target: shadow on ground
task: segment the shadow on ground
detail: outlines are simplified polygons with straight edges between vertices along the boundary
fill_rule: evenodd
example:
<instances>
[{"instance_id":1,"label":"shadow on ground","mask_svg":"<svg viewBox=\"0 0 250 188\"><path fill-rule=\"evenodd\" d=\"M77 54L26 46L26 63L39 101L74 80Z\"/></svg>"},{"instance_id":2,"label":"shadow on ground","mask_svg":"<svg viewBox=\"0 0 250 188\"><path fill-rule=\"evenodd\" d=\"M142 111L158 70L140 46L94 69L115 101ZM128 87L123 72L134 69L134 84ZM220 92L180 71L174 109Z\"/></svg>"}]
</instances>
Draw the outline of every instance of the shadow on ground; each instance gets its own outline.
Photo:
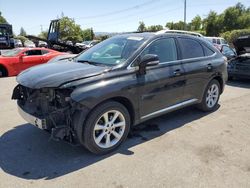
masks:
<instances>
[{"instance_id":1,"label":"shadow on ground","mask_svg":"<svg viewBox=\"0 0 250 188\"><path fill-rule=\"evenodd\" d=\"M170 131L183 126L188 123L207 115L207 113L200 112L193 107L189 107L151 120L137 126L132 130L126 142L117 150L110 154L102 156L97 156L90 153L82 147L75 147L63 142L56 142L52 140L49 140L50 136L49 134L29 124L20 125L2 135L0 139L0 166L3 171L14 176L25 179L53 179L89 166L118 153L125 155L131 155L135 154L129 149L135 146L147 142L147 141L168 133Z\"/></svg>"},{"instance_id":2,"label":"shadow on ground","mask_svg":"<svg viewBox=\"0 0 250 188\"><path fill-rule=\"evenodd\" d=\"M227 82L227 85L234 87L246 88L249 89L250 87L250 79L236 79L236 78L233 80L231 80Z\"/></svg>"}]
</instances>

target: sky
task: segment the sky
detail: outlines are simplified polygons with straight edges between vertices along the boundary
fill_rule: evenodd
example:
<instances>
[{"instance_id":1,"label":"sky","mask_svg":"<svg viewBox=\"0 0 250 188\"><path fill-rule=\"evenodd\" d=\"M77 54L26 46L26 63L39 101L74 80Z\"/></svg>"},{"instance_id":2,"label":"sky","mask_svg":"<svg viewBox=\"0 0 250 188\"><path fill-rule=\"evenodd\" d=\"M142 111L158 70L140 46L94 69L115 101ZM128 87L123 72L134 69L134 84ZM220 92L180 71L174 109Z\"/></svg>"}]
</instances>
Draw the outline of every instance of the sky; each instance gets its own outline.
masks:
<instances>
[{"instance_id":1,"label":"sky","mask_svg":"<svg viewBox=\"0 0 250 188\"><path fill-rule=\"evenodd\" d=\"M167 22L183 20L184 10L184 0L104 0L44 0L40 1L36 0L0 0L0 10L9 23L13 25L14 33L19 35L22 26L28 34L38 35L43 30L48 29L50 20L55 19L63 13L64 15L75 19L75 22L80 25L82 29L84 29L92 27L95 32L121 32L136 31L141 20L147 25L155 25L159 24L165 26ZM204 17L212 10L221 13L230 6L234 6L237 2L241 2L246 6L250 6L250 0L191 0L187 0L187 22L189 22L197 15Z\"/></svg>"}]
</instances>

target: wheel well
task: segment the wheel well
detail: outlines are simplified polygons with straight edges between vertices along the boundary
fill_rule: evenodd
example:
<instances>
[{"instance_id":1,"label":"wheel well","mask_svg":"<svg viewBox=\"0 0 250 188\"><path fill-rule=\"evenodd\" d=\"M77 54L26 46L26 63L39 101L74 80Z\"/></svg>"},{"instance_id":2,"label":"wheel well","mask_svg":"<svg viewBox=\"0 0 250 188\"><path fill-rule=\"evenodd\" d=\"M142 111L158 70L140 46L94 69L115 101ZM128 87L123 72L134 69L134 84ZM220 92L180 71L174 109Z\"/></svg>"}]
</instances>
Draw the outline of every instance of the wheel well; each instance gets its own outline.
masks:
<instances>
[{"instance_id":1,"label":"wheel well","mask_svg":"<svg viewBox=\"0 0 250 188\"><path fill-rule=\"evenodd\" d=\"M6 67L0 64L0 70L3 70L3 76L8 76L8 71Z\"/></svg>"},{"instance_id":2,"label":"wheel well","mask_svg":"<svg viewBox=\"0 0 250 188\"><path fill-rule=\"evenodd\" d=\"M125 97L123 97L117 96L119 97L115 97L107 99L97 104L93 109L99 105L106 102L110 101L114 101L119 103L123 105L124 105L124 107L128 110L131 120L131 125L133 125L135 120L135 111L133 105L130 100ZM89 112L87 116L90 114L92 110L90 111Z\"/></svg>"},{"instance_id":3,"label":"wheel well","mask_svg":"<svg viewBox=\"0 0 250 188\"><path fill-rule=\"evenodd\" d=\"M221 76L217 76L212 79L214 79L218 81L220 85L220 93L222 93L223 89L223 78L222 80Z\"/></svg>"},{"instance_id":4,"label":"wheel well","mask_svg":"<svg viewBox=\"0 0 250 188\"><path fill-rule=\"evenodd\" d=\"M107 100L112 100L117 102L120 103L126 107L130 115L131 121L131 125L133 125L135 117L135 113L134 108L130 100L124 97L113 97L115 98L111 98Z\"/></svg>"}]
</instances>

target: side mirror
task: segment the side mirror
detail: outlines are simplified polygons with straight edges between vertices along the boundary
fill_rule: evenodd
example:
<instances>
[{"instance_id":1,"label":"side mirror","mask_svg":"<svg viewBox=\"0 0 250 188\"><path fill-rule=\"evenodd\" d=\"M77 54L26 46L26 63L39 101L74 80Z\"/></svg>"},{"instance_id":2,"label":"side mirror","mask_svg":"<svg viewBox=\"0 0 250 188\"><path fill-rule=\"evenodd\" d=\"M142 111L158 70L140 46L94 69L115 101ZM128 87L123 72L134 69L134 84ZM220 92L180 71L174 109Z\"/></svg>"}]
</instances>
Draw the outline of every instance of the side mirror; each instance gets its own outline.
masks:
<instances>
[{"instance_id":1,"label":"side mirror","mask_svg":"<svg viewBox=\"0 0 250 188\"><path fill-rule=\"evenodd\" d=\"M20 54L19 57L20 60L22 60L24 56L27 56L24 54Z\"/></svg>"},{"instance_id":2,"label":"side mirror","mask_svg":"<svg viewBox=\"0 0 250 188\"><path fill-rule=\"evenodd\" d=\"M144 56L143 56L140 62L139 67L139 73L143 75L147 74L146 73L146 67L153 66L154 66L158 65L160 61L159 62L159 58L158 55L152 54L148 54Z\"/></svg>"}]
</instances>

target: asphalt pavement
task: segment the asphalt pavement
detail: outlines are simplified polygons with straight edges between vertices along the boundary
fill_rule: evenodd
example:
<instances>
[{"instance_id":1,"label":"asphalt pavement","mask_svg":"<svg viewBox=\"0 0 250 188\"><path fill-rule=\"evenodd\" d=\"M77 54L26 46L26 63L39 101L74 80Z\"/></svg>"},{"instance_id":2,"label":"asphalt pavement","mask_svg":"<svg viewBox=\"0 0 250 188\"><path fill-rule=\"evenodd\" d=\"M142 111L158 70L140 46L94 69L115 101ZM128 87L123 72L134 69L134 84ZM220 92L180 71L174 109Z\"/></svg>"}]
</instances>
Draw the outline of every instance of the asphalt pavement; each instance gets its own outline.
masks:
<instances>
[{"instance_id":1,"label":"asphalt pavement","mask_svg":"<svg viewBox=\"0 0 250 188\"><path fill-rule=\"evenodd\" d=\"M127 140L116 152L103 156L95 156L82 147L72 146L64 142L57 142L49 139L49 134L25 122L18 114L15 101L10 100L11 94L16 83L14 78L0 78L0 184L0 188L17 187L52 187L106 187L110 188L141 187L216 187L220 188L227 187L250 187L250 80L228 82L220 101L220 107L213 113L202 113L194 107L189 107L160 117L141 124L132 130Z\"/></svg>"}]
</instances>

